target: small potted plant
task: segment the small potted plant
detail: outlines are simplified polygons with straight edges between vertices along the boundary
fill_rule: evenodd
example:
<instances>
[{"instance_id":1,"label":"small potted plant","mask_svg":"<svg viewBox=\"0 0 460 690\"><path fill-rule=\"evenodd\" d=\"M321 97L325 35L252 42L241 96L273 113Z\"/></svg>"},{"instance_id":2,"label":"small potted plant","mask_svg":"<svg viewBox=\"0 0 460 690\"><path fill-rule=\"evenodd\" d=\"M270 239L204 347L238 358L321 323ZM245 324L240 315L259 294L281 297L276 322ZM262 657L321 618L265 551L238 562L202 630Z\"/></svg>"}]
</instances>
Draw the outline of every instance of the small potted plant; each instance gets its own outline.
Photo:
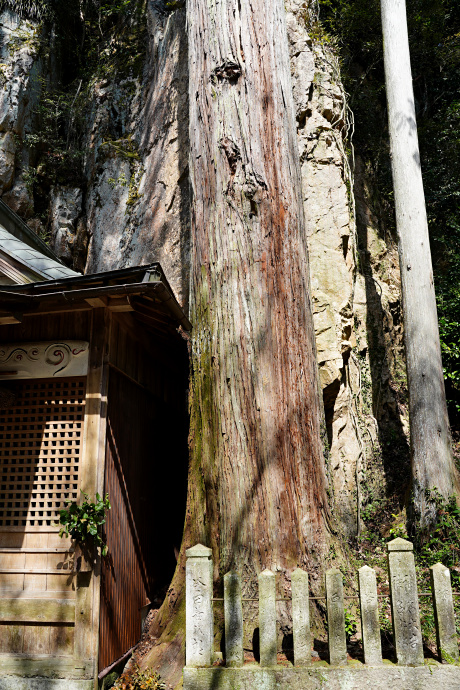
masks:
<instances>
[{"instance_id":1,"label":"small potted plant","mask_svg":"<svg viewBox=\"0 0 460 690\"><path fill-rule=\"evenodd\" d=\"M103 499L97 492L95 502L91 501L88 495L82 491L82 502L78 504L73 502L69 499L66 500L67 508L60 510L59 526L60 525L59 537L71 537L75 541L74 571L81 572L87 572L92 569L95 556L95 550L100 547L102 556L107 556L107 546L102 534L102 526L106 521L106 513L111 507L107 493Z\"/></svg>"}]
</instances>

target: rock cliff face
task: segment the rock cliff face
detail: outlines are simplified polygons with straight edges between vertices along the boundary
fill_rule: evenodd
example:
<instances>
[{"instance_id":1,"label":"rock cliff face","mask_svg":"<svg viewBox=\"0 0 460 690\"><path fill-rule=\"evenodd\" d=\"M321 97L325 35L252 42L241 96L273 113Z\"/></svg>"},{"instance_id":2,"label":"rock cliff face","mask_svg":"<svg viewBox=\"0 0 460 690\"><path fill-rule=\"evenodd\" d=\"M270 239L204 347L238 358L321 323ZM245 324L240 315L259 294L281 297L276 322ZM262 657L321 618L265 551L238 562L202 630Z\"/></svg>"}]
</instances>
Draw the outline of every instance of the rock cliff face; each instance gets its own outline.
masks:
<instances>
[{"instance_id":1,"label":"rock cliff face","mask_svg":"<svg viewBox=\"0 0 460 690\"><path fill-rule=\"evenodd\" d=\"M188 256L189 250L188 227L188 84L185 12L165 13L161 3L149 2L147 7L148 47L143 80L130 80L125 84L102 84L96 89L88 140L89 151L86 174L89 184L86 193L85 211L89 241L86 272L94 272L157 261L161 263L179 300L186 305L188 298ZM104 146L104 135L111 131L120 144ZM132 141L134 157L126 156L126 141Z\"/></svg>"},{"instance_id":2,"label":"rock cliff face","mask_svg":"<svg viewBox=\"0 0 460 690\"><path fill-rule=\"evenodd\" d=\"M40 32L38 26L32 22L22 20L15 14L7 10L0 13L1 52L0 75L0 188L3 200L24 218L30 218L33 213L33 201L25 183L24 174L30 164L30 156L28 151L21 147L21 139L24 134L33 130L35 119L34 110L37 104L37 82L42 72L42 62L38 55Z\"/></svg>"},{"instance_id":3,"label":"rock cliff face","mask_svg":"<svg viewBox=\"0 0 460 690\"><path fill-rule=\"evenodd\" d=\"M148 0L143 18L147 33L144 66L140 77L95 80L86 110L83 140L83 172L77 182L54 181L38 204L36 191L41 172L39 153L24 142L39 126L40 83L54 79L52 30L5 11L0 16L2 38L0 114L0 190L3 199L37 231L46 236L59 256L75 269L92 273L159 260L180 302L187 306L189 275L188 84L185 9L167 11L161 0ZM351 120L334 51L319 37L316 18L301 0L287 0L286 9L310 260L310 274L320 376L323 392L329 448L329 471L335 496L338 521L348 537L360 531L363 508L392 490L393 465L406 453L407 420L404 383L398 262L394 242L385 234L373 212L364 163L358 157L354 165L350 142ZM51 46L47 52L39 48L45 40Z\"/></svg>"},{"instance_id":4,"label":"rock cliff face","mask_svg":"<svg viewBox=\"0 0 460 690\"><path fill-rule=\"evenodd\" d=\"M335 495L337 517L347 537L360 533L363 506L380 500L391 487L387 485L393 459L387 448L389 433L403 456L406 449L407 415L404 405L398 406L398 396L404 401L404 387L402 337L400 318L400 289L397 251L390 237L385 238L369 206L370 197L362 162L354 159L350 140L353 122L341 81L338 60L331 47L320 37L313 41L308 33L318 36L318 26L314 14L306 12L304 2L292 0L287 5L288 38L290 43L293 87L297 110L299 152L302 169L304 205L308 234L312 296L318 357L330 448L330 473Z\"/></svg>"}]
</instances>

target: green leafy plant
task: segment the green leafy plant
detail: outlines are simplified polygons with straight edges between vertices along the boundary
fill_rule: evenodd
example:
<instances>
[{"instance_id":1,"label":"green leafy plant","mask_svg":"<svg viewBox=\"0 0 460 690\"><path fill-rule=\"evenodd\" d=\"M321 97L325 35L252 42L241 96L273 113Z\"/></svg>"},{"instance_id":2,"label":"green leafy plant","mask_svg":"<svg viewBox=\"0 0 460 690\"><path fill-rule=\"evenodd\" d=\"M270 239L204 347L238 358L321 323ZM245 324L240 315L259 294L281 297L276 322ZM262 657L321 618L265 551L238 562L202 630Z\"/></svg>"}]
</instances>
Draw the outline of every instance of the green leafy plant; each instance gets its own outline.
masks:
<instances>
[{"instance_id":1,"label":"green leafy plant","mask_svg":"<svg viewBox=\"0 0 460 690\"><path fill-rule=\"evenodd\" d=\"M394 520L393 525L390 529L389 534L391 539L399 538L406 539L408 538L405 520L399 515L392 513L392 516Z\"/></svg>"},{"instance_id":2,"label":"green leafy plant","mask_svg":"<svg viewBox=\"0 0 460 690\"><path fill-rule=\"evenodd\" d=\"M59 511L60 515L59 524L62 525L59 532L60 537L71 537L80 544L89 542L97 546L101 547L101 552L103 556L107 556L107 545L103 539L101 532L101 527L106 521L106 512L112 508L107 493L103 499L97 492L95 502L92 502L87 494L81 491L84 501L80 504L75 503L68 499L68 508Z\"/></svg>"},{"instance_id":3,"label":"green leafy plant","mask_svg":"<svg viewBox=\"0 0 460 690\"><path fill-rule=\"evenodd\" d=\"M345 629L347 640L349 640L352 636L356 634L357 630L357 625L356 620L352 612L345 609Z\"/></svg>"},{"instance_id":4,"label":"green leafy plant","mask_svg":"<svg viewBox=\"0 0 460 690\"><path fill-rule=\"evenodd\" d=\"M39 177L36 169L32 166L24 166L22 176L27 190L31 195L33 194L34 186L38 181Z\"/></svg>"},{"instance_id":5,"label":"green leafy plant","mask_svg":"<svg viewBox=\"0 0 460 690\"><path fill-rule=\"evenodd\" d=\"M163 690L167 687L161 680L159 675L151 669L140 670L136 665L134 669L127 677L123 676L118 679L113 686L113 690Z\"/></svg>"}]
</instances>

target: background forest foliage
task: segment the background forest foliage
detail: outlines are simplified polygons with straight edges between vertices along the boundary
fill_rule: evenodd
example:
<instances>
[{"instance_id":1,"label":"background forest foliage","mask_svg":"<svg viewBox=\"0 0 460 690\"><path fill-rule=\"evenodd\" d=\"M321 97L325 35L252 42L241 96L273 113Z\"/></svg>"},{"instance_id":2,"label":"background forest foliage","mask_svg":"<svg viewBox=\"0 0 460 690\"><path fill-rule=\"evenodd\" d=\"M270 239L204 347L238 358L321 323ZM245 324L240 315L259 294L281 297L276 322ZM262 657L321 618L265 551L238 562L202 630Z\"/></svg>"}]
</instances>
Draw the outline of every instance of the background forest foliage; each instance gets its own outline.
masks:
<instances>
[{"instance_id":1,"label":"background forest foliage","mask_svg":"<svg viewBox=\"0 0 460 690\"><path fill-rule=\"evenodd\" d=\"M443 359L450 418L455 432L460 425L460 112L460 3L456 0L407 0L407 8L412 69L423 174L433 261ZM321 37L334 45L341 58L342 74L355 120L354 144L356 152L364 159L374 192L374 210L383 230L394 232L393 198L389 152L383 62L383 51L379 0L319 0Z\"/></svg>"}]
</instances>

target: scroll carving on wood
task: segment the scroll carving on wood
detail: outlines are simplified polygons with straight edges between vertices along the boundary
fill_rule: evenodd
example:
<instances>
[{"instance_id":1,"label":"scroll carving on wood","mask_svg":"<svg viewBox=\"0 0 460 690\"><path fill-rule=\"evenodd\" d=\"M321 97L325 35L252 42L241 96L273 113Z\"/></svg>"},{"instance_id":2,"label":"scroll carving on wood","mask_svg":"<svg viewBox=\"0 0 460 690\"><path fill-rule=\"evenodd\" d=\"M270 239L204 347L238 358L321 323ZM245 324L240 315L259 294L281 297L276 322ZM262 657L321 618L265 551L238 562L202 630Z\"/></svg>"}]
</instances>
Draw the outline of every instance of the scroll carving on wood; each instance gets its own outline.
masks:
<instances>
[{"instance_id":1,"label":"scroll carving on wood","mask_svg":"<svg viewBox=\"0 0 460 690\"><path fill-rule=\"evenodd\" d=\"M1 380L6 380L79 376L87 374L89 345L88 341L69 341L51 341L7 344L0 346L0 374Z\"/></svg>"}]
</instances>

